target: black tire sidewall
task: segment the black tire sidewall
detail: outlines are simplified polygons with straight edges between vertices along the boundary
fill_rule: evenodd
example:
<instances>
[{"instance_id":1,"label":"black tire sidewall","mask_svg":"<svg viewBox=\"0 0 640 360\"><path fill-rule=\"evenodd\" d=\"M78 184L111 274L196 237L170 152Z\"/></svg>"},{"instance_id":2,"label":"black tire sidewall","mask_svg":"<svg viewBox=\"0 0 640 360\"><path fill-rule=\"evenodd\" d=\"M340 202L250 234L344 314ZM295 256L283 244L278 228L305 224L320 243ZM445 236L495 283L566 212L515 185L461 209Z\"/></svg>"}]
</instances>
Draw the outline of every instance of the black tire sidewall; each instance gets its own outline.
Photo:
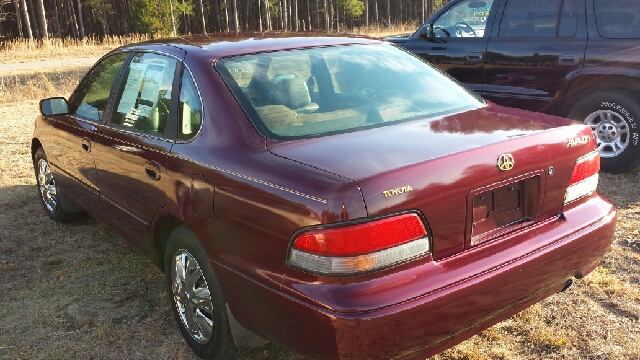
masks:
<instances>
[{"instance_id":1,"label":"black tire sidewall","mask_svg":"<svg viewBox=\"0 0 640 360\"><path fill-rule=\"evenodd\" d=\"M592 94L577 102L569 112L568 117L572 119L584 122L589 115L600 110L608 110L613 111L620 115L626 122L629 130L629 142L626 149L618 156L611 158L601 158L601 169L606 172L618 173L634 170L640 163L640 105L633 101L632 97L621 91L610 90L608 91Z\"/></svg>"},{"instance_id":2,"label":"black tire sidewall","mask_svg":"<svg viewBox=\"0 0 640 360\"><path fill-rule=\"evenodd\" d=\"M195 353L199 356L206 359L232 359L236 353L236 349L231 332L226 311L226 304L219 283L211 266L209 258L193 233L184 226L180 226L172 231L168 239L164 262L165 278L169 299L175 319L185 340ZM174 255L181 249L187 250L196 260L202 271L210 291L214 314L214 332L210 341L204 345L194 339L184 325L178 313L172 290L171 268Z\"/></svg>"}]
</instances>

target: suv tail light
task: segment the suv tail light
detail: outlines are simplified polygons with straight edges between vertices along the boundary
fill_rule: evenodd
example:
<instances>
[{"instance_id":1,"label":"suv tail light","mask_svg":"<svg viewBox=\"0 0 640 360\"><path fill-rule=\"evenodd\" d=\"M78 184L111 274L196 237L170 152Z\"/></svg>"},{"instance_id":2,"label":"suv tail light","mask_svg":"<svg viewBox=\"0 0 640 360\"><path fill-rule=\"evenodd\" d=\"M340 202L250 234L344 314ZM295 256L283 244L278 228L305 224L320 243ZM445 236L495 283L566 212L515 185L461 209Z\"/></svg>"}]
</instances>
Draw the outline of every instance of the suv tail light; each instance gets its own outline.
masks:
<instances>
[{"instance_id":1,"label":"suv tail light","mask_svg":"<svg viewBox=\"0 0 640 360\"><path fill-rule=\"evenodd\" d=\"M288 264L302 270L325 275L350 275L384 268L422 256L430 254L430 241L428 233L422 220L416 213L407 213L349 225L308 230L297 234L292 243Z\"/></svg>"},{"instance_id":2,"label":"suv tail light","mask_svg":"<svg viewBox=\"0 0 640 360\"><path fill-rule=\"evenodd\" d=\"M565 204L590 194L596 190L598 184L600 165L600 157L598 152L594 151L578 159L574 167L570 182L565 195Z\"/></svg>"}]
</instances>

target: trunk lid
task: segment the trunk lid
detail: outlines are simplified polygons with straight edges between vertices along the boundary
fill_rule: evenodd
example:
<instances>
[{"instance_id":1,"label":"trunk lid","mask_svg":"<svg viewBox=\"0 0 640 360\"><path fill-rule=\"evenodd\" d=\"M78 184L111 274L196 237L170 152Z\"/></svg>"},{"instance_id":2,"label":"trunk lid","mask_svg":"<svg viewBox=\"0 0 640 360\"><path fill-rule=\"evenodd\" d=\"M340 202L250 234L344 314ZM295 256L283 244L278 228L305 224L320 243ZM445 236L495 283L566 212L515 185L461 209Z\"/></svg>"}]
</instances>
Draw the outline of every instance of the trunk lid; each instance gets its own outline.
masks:
<instances>
[{"instance_id":1,"label":"trunk lid","mask_svg":"<svg viewBox=\"0 0 640 360\"><path fill-rule=\"evenodd\" d=\"M433 239L433 253L435 260L447 257L495 237L510 224L526 224L554 216L562 211L565 192L577 158L593 150L593 141L581 146L567 147L568 140L592 135L587 126L561 118L498 106L491 104L483 108L452 115L408 122L374 129L312 139L280 142L269 140L267 146L272 153L351 179L360 186L369 217L410 209L420 210L428 221ZM511 155L514 161L513 168L507 171L498 170L498 159L505 154Z\"/></svg>"}]
</instances>

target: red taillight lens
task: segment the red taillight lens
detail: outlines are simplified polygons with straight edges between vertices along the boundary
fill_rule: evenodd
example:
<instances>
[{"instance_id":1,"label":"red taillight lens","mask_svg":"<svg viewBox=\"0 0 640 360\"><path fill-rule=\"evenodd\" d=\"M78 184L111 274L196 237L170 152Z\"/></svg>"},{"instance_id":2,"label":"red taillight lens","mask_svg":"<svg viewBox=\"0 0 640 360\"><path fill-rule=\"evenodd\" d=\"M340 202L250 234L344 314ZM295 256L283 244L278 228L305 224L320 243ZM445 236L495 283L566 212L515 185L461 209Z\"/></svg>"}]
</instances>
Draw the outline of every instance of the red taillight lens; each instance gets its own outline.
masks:
<instances>
[{"instance_id":1,"label":"red taillight lens","mask_svg":"<svg viewBox=\"0 0 640 360\"><path fill-rule=\"evenodd\" d=\"M573 201L593 193L597 187L599 178L598 174L600 167L600 157L598 152L594 151L578 159L576 163L568 186L565 195L565 204Z\"/></svg>"},{"instance_id":2,"label":"red taillight lens","mask_svg":"<svg viewBox=\"0 0 640 360\"><path fill-rule=\"evenodd\" d=\"M365 254L381 250L424 237L426 233L425 227L419 217L414 214L404 214L402 215L351 226L311 231L300 234L294 241L293 248L320 255L327 255L344 256Z\"/></svg>"},{"instance_id":3,"label":"red taillight lens","mask_svg":"<svg viewBox=\"0 0 640 360\"><path fill-rule=\"evenodd\" d=\"M578 159L574 168L569 185L572 185L588 178L593 175L598 173L600 169L600 157L598 152L594 151Z\"/></svg>"},{"instance_id":4,"label":"red taillight lens","mask_svg":"<svg viewBox=\"0 0 640 360\"><path fill-rule=\"evenodd\" d=\"M430 253L430 244L428 234L423 222L417 214L409 213L357 224L323 229L312 230L301 233L294 239L289 259L289 264L302 269L317 273L330 275L351 274L382 268Z\"/></svg>"}]
</instances>

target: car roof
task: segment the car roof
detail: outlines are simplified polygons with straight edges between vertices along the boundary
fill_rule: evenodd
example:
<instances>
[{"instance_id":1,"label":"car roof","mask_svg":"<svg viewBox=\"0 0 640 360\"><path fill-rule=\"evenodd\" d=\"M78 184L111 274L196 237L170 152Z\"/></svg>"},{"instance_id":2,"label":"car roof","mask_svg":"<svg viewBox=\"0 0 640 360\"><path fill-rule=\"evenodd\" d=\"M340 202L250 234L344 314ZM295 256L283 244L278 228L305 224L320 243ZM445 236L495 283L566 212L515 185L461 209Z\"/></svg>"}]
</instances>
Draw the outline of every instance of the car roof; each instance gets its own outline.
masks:
<instances>
[{"instance_id":1,"label":"car roof","mask_svg":"<svg viewBox=\"0 0 640 360\"><path fill-rule=\"evenodd\" d=\"M310 32L301 33L285 32L241 32L237 33L230 33L203 35L195 35L147 41L126 46L120 49L137 49L154 48L168 46L180 49L186 52L189 58L205 58L209 60L213 60L225 57L255 53L311 47L356 44L363 44L382 43L382 40L350 34L333 34Z\"/></svg>"}]
</instances>

